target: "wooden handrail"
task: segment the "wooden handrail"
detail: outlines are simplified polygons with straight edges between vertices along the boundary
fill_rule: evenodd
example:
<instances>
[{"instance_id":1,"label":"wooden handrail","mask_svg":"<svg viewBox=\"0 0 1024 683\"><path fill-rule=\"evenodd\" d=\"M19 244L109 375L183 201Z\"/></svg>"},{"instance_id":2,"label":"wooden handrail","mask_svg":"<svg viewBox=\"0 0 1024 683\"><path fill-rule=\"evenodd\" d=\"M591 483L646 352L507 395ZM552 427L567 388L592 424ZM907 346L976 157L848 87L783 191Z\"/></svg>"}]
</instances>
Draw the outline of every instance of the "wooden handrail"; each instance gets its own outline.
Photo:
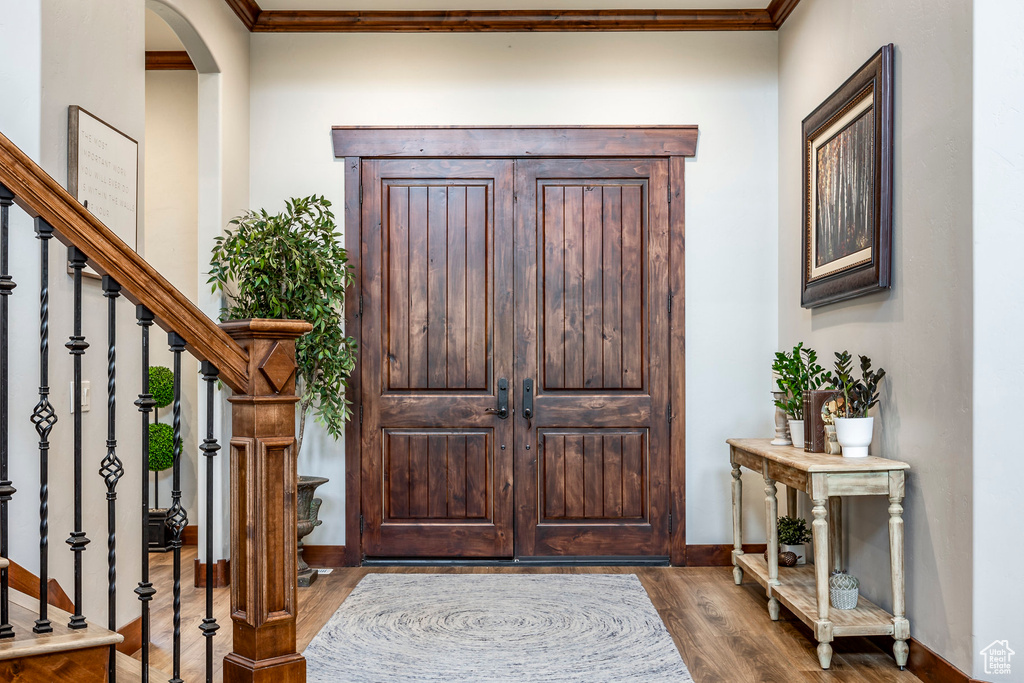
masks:
<instances>
[{"instance_id":1,"label":"wooden handrail","mask_svg":"<svg viewBox=\"0 0 1024 683\"><path fill-rule=\"evenodd\" d=\"M53 227L59 240L66 245L78 247L88 258L89 264L100 273L110 275L123 289L123 294L134 303L146 306L154 315L157 323L166 331L174 331L185 339L190 352L200 360L208 360L218 368L220 379L237 392L243 392L248 384L248 353L148 263L101 222L4 135L0 132L0 182L16 195L16 203L33 217L41 217Z\"/></svg>"}]
</instances>

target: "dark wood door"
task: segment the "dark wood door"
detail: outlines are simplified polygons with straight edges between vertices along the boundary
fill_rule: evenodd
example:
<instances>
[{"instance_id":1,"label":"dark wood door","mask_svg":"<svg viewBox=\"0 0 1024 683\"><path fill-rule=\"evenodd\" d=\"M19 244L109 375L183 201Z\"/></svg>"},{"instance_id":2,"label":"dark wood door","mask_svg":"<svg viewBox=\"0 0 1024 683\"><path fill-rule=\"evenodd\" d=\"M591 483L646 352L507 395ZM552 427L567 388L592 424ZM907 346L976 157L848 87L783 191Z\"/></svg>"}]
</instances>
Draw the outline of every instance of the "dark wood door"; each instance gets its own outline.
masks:
<instances>
[{"instance_id":1,"label":"dark wood door","mask_svg":"<svg viewBox=\"0 0 1024 683\"><path fill-rule=\"evenodd\" d=\"M362 167L363 200L361 260L363 269L362 426L362 509L364 517L363 553L372 557L510 557L513 552L513 418L495 415L501 380L513 380L512 213L513 162L506 160L365 160Z\"/></svg>"},{"instance_id":2,"label":"dark wood door","mask_svg":"<svg viewBox=\"0 0 1024 683\"><path fill-rule=\"evenodd\" d=\"M515 293L517 394L515 483L517 556L668 556L670 497L668 258L669 253L668 160L550 160L516 161ZM534 381L533 418L524 418L521 402L525 379Z\"/></svg>"}]
</instances>

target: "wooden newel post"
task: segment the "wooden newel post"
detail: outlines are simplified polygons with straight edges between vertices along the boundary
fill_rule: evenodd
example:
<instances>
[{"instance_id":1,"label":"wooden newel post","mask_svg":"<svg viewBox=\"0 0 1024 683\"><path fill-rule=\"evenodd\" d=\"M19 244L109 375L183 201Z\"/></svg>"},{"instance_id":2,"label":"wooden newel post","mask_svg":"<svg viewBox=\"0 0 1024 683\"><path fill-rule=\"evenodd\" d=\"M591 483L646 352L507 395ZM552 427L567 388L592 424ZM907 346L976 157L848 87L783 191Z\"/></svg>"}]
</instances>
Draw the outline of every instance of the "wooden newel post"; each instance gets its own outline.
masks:
<instances>
[{"instance_id":1,"label":"wooden newel post","mask_svg":"<svg viewBox=\"0 0 1024 683\"><path fill-rule=\"evenodd\" d=\"M225 683L292 683L305 681L305 659L296 652L297 530L297 485L295 439L295 340L311 330L311 325L302 321L256 319L226 322L220 326L249 353L246 393L236 393L229 400L232 405L231 472L231 599L233 630L233 650L224 660L223 676Z\"/></svg>"}]
</instances>

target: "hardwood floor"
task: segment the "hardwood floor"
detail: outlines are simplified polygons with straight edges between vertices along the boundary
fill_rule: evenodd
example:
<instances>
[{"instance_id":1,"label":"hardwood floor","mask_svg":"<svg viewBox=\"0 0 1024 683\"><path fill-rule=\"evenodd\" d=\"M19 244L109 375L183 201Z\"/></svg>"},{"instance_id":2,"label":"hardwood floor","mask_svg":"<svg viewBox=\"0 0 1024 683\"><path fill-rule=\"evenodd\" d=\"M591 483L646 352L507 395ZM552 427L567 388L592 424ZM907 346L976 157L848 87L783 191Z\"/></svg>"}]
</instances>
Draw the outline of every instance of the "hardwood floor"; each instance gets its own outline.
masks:
<instances>
[{"instance_id":1,"label":"hardwood floor","mask_svg":"<svg viewBox=\"0 0 1024 683\"><path fill-rule=\"evenodd\" d=\"M769 621L763 589L752 581L738 588L732 581L730 568L532 567L477 567L381 568L336 568L332 574L321 577L312 587L299 589L298 649L302 651L363 576L373 572L464 573L637 573L665 622L696 683L744 683L749 682L807 683L834 682L883 683L920 680L909 672L900 672L891 657L863 638L839 638L834 644L835 650L830 671L820 670L809 631L783 608L779 623ZM182 678L189 683L204 681L205 643L198 629L205 609L205 589L193 588L191 570L196 548L183 548L182 623ZM159 590L153 602L152 620L154 636L150 665L165 671L171 671L171 555L151 555L153 584ZM220 663L230 650L229 588L215 588L215 614L221 629L215 637L216 682L221 680Z\"/></svg>"}]
</instances>

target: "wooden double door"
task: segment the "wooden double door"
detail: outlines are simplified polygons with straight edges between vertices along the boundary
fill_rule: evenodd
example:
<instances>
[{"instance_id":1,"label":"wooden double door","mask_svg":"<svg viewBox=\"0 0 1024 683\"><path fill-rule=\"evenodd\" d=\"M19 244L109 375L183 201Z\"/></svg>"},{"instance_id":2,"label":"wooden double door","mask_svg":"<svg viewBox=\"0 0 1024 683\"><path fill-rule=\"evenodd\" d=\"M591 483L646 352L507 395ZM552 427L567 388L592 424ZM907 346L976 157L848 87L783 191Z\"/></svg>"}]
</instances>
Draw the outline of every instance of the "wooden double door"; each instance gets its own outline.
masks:
<instances>
[{"instance_id":1,"label":"wooden double door","mask_svg":"<svg viewBox=\"0 0 1024 683\"><path fill-rule=\"evenodd\" d=\"M362 554L369 558L437 558L668 557L670 536L670 411L669 166L668 159L364 159L361 164L362 237L361 464Z\"/></svg>"}]
</instances>

